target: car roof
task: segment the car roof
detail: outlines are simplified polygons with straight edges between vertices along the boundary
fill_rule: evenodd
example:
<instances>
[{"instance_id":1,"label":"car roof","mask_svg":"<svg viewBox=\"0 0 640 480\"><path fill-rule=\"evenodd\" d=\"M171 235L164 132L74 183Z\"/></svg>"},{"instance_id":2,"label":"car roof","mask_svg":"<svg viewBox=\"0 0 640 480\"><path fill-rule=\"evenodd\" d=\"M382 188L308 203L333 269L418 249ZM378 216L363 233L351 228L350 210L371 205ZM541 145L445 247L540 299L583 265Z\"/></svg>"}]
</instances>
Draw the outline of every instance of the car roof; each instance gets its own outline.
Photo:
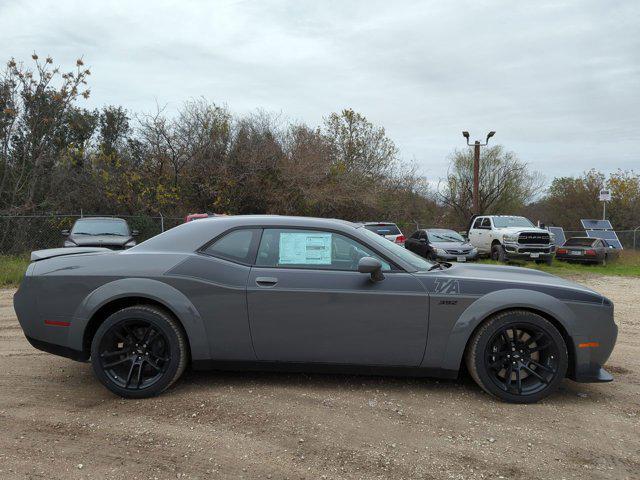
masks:
<instances>
[{"instance_id":1,"label":"car roof","mask_svg":"<svg viewBox=\"0 0 640 480\"><path fill-rule=\"evenodd\" d=\"M126 222L126 220L122 218L116 217L101 217L98 216L94 217L82 217L76 220L77 221L92 220L106 220L115 221Z\"/></svg>"},{"instance_id":2,"label":"car roof","mask_svg":"<svg viewBox=\"0 0 640 480\"><path fill-rule=\"evenodd\" d=\"M429 232L453 232L457 233L456 231L452 229L440 228L423 228L425 229L421 229L421 230Z\"/></svg>"},{"instance_id":3,"label":"car roof","mask_svg":"<svg viewBox=\"0 0 640 480\"><path fill-rule=\"evenodd\" d=\"M376 225L380 226L389 225L396 225L395 223L391 222L384 222L386 221L376 222L369 221L365 222L360 222L361 225Z\"/></svg>"},{"instance_id":4,"label":"car roof","mask_svg":"<svg viewBox=\"0 0 640 480\"><path fill-rule=\"evenodd\" d=\"M198 220L181 224L136 246L132 250L140 251L144 250L165 251L194 251L220 234L230 229L242 227L260 227L264 226L281 227L298 227L321 228L341 231L347 233L360 227L361 225L343 220L322 218L272 215L234 215L203 218Z\"/></svg>"}]
</instances>

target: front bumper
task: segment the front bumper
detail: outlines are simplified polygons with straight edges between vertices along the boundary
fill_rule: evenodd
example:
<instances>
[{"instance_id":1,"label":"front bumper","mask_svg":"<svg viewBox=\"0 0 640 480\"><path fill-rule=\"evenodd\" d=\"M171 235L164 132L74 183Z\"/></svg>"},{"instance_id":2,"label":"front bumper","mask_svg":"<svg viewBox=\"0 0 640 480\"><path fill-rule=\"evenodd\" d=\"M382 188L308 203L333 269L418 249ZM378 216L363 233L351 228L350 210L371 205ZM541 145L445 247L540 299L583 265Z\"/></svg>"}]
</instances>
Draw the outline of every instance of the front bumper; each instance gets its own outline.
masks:
<instances>
[{"instance_id":1,"label":"front bumper","mask_svg":"<svg viewBox=\"0 0 640 480\"><path fill-rule=\"evenodd\" d=\"M504 242L504 247L506 255L509 259L517 259L528 260L543 259L554 256L555 251L555 244L522 244L514 242Z\"/></svg>"},{"instance_id":2,"label":"front bumper","mask_svg":"<svg viewBox=\"0 0 640 480\"><path fill-rule=\"evenodd\" d=\"M437 254L436 256L438 260L451 261L459 261L458 258L464 258L463 262L464 261L472 261L477 259L478 255L477 250L475 253L463 254L452 254L448 253L444 254Z\"/></svg>"}]
</instances>

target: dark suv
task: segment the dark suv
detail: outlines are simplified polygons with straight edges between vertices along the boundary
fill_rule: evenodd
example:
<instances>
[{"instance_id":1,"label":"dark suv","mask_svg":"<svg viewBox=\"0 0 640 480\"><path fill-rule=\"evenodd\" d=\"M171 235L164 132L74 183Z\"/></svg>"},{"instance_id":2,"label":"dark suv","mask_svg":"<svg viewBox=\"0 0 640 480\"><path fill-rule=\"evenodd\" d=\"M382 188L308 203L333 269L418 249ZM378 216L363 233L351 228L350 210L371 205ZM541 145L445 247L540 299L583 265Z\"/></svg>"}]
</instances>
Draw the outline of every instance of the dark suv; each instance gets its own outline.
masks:
<instances>
[{"instance_id":1,"label":"dark suv","mask_svg":"<svg viewBox=\"0 0 640 480\"><path fill-rule=\"evenodd\" d=\"M63 247L103 247L113 249L124 249L132 247L136 245L135 237L139 232L130 230L128 223L124 219L108 217L85 217L77 220L74 224L71 230L63 230L62 234L67 237L64 242Z\"/></svg>"}]
</instances>

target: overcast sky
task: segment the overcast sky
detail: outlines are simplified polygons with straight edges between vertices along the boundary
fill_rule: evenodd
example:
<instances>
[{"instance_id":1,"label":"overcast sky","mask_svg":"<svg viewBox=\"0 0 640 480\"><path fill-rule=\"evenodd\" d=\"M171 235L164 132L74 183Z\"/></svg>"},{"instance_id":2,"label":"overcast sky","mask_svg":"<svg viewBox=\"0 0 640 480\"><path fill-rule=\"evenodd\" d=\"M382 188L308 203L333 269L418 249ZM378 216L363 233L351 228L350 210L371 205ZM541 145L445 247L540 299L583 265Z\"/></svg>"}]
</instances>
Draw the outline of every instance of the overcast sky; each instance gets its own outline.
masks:
<instances>
[{"instance_id":1,"label":"overcast sky","mask_svg":"<svg viewBox=\"0 0 640 480\"><path fill-rule=\"evenodd\" d=\"M432 182L446 175L449 153L465 144L460 131L469 130L475 140L496 129L495 141L514 151L548 179L560 175L576 175L593 166L606 171L640 168L640 1L432 1L408 2L396 1L146 1L0 0L0 59L28 60L33 50L69 68L81 54L92 70L90 108L114 103L135 111L152 111L157 101L173 110L189 98L202 96L242 114L260 107L317 126L328 113L350 106L385 128L407 162L415 162Z\"/></svg>"}]
</instances>

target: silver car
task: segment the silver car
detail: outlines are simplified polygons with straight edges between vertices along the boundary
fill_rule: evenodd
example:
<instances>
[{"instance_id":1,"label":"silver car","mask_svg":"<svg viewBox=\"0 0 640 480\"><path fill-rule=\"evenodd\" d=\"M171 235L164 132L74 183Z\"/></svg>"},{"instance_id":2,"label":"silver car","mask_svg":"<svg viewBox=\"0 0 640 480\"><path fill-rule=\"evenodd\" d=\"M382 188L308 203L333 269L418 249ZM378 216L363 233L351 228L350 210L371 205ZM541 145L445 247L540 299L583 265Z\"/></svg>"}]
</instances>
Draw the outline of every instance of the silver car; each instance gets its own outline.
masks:
<instances>
[{"instance_id":1,"label":"silver car","mask_svg":"<svg viewBox=\"0 0 640 480\"><path fill-rule=\"evenodd\" d=\"M175 382L186 368L263 369L401 374L457 378L463 362L476 382L487 392L509 402L534 402L552 393L566 377L582 382L607 382L613 378L602 368L614 346L617 333L611 301L596 292L569 281L538 271L505 266L433 263L359 225L339 220L273 216L233 216L203 219L181 225L127 250L116 251L100 248L62 248L35 252L13 302L26 338L38 349L82 361L91 361L96 376L109 390L124 397L140 398L159 394Z\"/></svg>"}]
</instances>

